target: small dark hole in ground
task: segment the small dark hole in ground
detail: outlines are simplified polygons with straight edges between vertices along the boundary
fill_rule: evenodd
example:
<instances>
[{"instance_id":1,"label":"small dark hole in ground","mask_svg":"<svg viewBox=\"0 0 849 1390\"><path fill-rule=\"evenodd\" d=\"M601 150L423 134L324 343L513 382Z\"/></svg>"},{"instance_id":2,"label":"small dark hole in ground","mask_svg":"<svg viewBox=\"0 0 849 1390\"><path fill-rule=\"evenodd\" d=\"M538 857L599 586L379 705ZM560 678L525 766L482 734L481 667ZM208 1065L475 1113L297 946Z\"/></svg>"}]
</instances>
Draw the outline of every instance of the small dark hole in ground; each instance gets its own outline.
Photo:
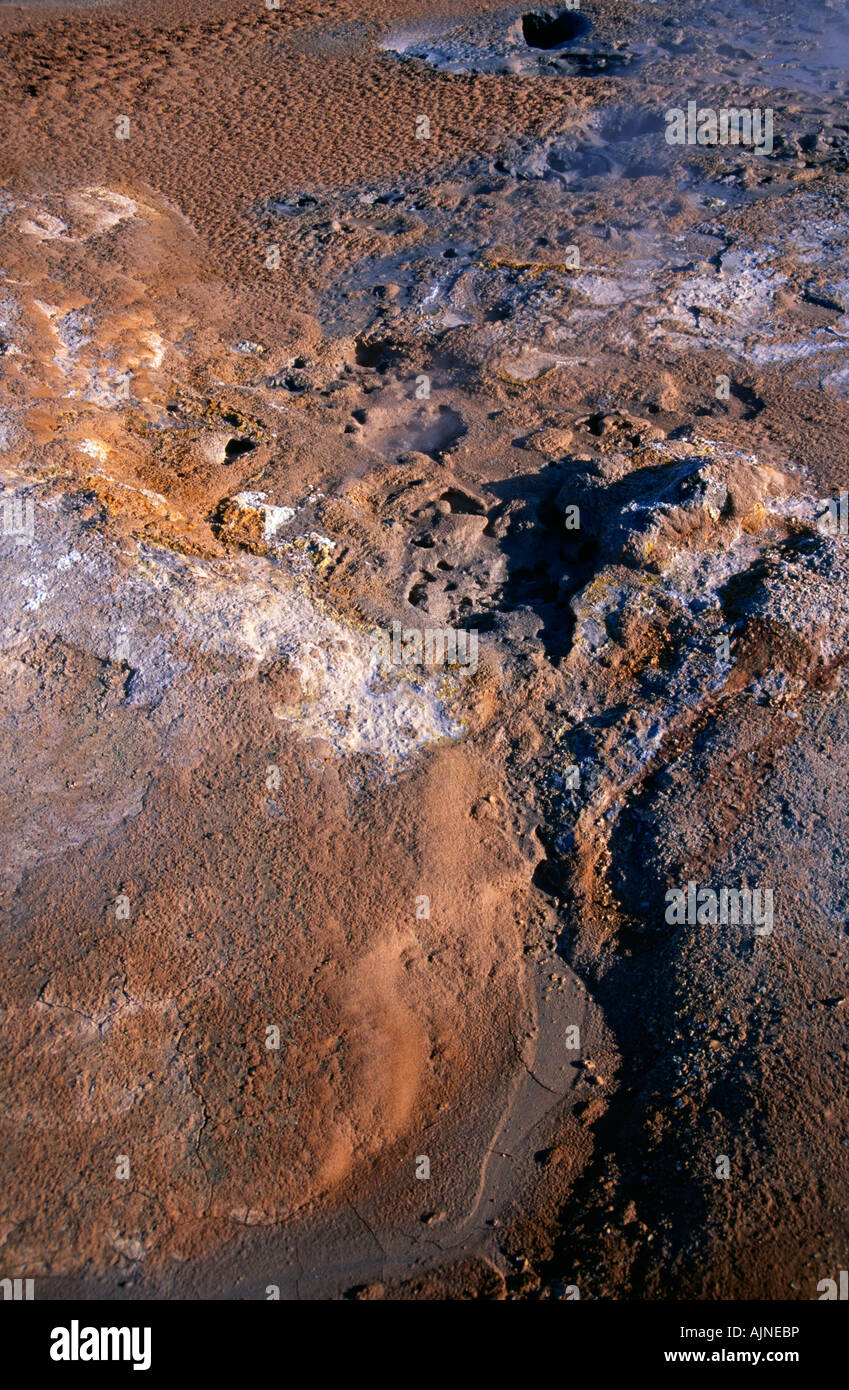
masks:
<instances>
[{"instance_id":1,"label":"small dark hole in ground","mask_svg":"<svg viewBox=\"0 0 849 1390\"><path fill-rule=\"evenodd\" d=\"M408 601L411 605L419 607L425 604L427 597L427 585L436 581L436 576L425 571L421 571L421 576L418 580L412 587L408 595Z\"/></svg>"},{"instance_id":2,"label":"small dark hole in ground","mask_svg":"<svg viewBox=\"0 0 849 1390\"><path fill-rule=\"evenodd\" d=\"M231 438L225 447L225 461L229 462L253 450L256 446L255 442L246 438Z\"/></svg>"},{"instance_id":3,"label":"small dark hole in ground","mask_svg":"<svg viewBox=\"0 0 849 1390\"><path fill-rule=\"evenodd\" d=\"M358 366L374 369L382 372L396 361L400 354L398 349L387 340L381 341L358 342L356 346L355 359Z\"/></svg>"},{"instance_id":4,"label":"small dark hole in ground","mask_svg":"<svg viewBox=\"0 0 849 1390\"><path fill-rule=\"evenodd\" d=\"M485 508L481 502L458 489L450 489L443 493L440 500L449 502L453 514L486 515Z\"/></svg>"},{"instance_id":5,"label":"small dark hole in ground","mask_svg":"<svg viewBox=\"0 0 849 1390\"><path fill-rule=\"evenodd\" d=\"M553 10L526 14L522 17L522 34L529 47L546 50L554 49L587 33L591 25L586 17L574 11L566 10Z\"/></svg>"}]
</instances>

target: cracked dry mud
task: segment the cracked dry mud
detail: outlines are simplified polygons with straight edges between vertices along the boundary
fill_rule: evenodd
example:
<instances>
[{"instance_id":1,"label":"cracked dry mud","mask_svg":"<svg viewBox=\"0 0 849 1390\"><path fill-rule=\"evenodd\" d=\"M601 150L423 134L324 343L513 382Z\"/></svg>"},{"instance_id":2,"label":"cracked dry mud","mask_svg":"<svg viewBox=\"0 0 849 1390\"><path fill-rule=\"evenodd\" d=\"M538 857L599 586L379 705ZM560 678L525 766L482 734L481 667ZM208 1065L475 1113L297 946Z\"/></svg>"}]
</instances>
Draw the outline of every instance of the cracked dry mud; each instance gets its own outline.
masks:
<instances>
[{"instance_id":1,"label":"cracked dry mud","mask_svg":"<svg viewBox=\"0 0 849 1390\"><path fill-rule=\"evenodd\" d=\"M845 1263L847 1231L847 836L849 540L822 526L822 501L847 491L849 368L845 6L587 4L539 11L461 0L426 14L405 0L269 10L251 0L123 4L0 6L7 60L0 216L0 422L4 499L0 609L3 731L0 1274L37 1278L40 1297L264 1297L271 1284L286 1298L812 1298ZM775 149L667 144L664 113L696 96L702 105L772 108ZM666 890L689 883L773 891L774 928L666 921ZM477 668L387 666L373 638L394 625L478 634Z\"/></svg>"}]
</instances>

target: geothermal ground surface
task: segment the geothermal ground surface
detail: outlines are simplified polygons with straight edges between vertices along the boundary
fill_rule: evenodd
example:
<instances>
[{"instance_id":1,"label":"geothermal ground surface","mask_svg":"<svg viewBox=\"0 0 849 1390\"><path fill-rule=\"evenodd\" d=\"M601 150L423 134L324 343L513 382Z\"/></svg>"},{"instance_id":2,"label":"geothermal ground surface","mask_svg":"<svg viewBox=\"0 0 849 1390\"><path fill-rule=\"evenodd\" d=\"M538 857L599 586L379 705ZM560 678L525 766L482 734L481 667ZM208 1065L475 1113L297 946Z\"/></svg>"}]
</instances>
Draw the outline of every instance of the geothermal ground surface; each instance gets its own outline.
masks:
<instances>
[{"instance_id":1,"label":"geothermal ground surface","mask_svg":"<svg viewBox=\"0 0 849 1390\"><path fill-rule=\"evenodd\" d=\"M3 53L0 231L0 682L4 741L0 950L0 1276L35 1278L41 1298L471 1298L813 1298L846 1262L849 709L849 247L847 221L849 16L843 3L582 3L581 10L322 0L267 9L261 0L142 0L124 4L0 4ZM746 110L753 140L671 142L668 115ZM457 658L427 665L414 638L451 634ZM747 922L714 907L745 891L757 906Z\"/></svg>"}]
</instances>

